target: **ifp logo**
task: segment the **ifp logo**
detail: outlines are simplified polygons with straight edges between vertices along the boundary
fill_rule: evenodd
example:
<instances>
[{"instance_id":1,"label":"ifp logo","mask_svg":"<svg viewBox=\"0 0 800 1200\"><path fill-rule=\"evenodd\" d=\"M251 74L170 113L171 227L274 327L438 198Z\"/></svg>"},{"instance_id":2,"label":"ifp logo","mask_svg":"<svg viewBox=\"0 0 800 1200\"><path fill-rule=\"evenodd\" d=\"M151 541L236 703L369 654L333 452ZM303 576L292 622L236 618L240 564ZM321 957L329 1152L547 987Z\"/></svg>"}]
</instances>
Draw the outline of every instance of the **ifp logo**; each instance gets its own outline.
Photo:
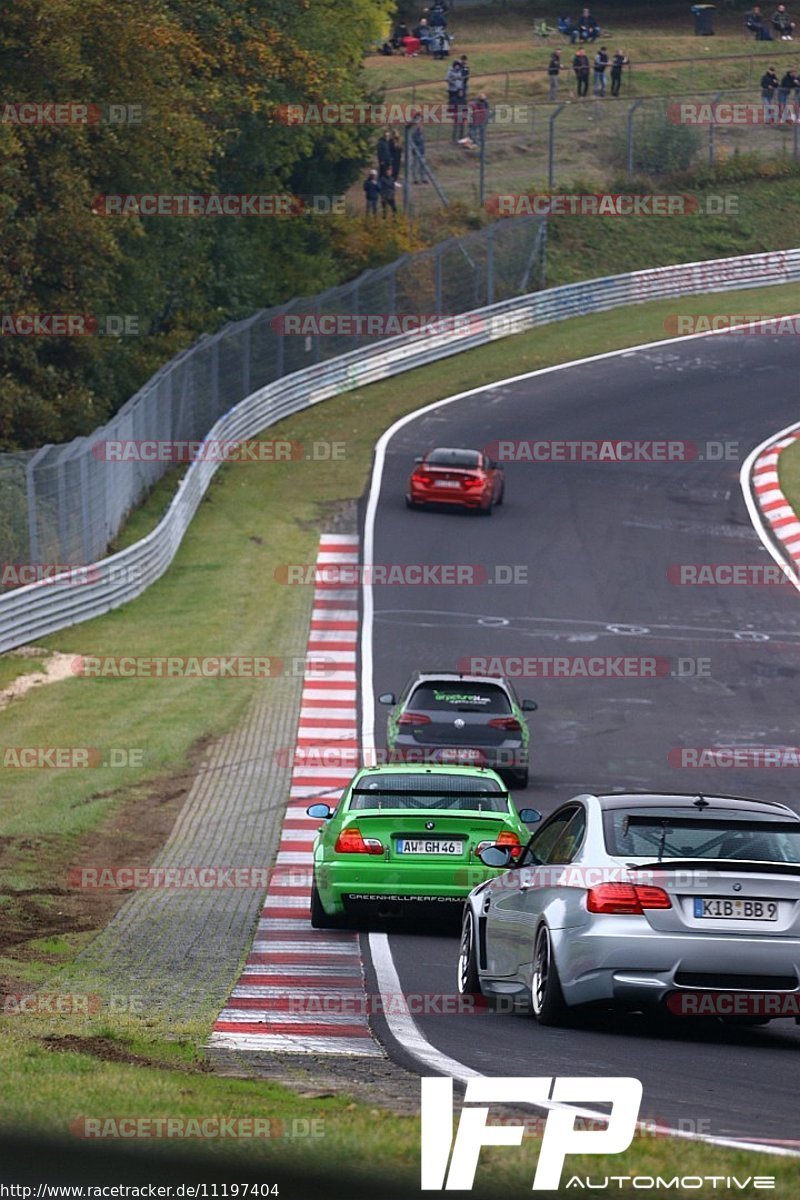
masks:
<instances>
[{"instance_id":1,"label":"ifp logo","mask_svg":"<svg viewBox=\"0 0 800 1200\"><path fill-rule=\"evenodd\" d=\"M487 1125L490 1103L531 1104L549 1108L532 1190L551 1191L558 1190L565 1157L569 1154L616 1154L627 1150L633 1140L642 1097L642 1084L637 1079L626 1077L597 1078L591 1077L479 1077L469 1079L456 1134L453 1140L453 1078L427 1077L421 1078L421 1190L472 1190L481 1146L520 1146L524 1133L524 1125ZM605 1129L575 1129L576 1109L559 1105L572 1105L588 1101L610 1105Z\"/></svg>"}]
</instances>

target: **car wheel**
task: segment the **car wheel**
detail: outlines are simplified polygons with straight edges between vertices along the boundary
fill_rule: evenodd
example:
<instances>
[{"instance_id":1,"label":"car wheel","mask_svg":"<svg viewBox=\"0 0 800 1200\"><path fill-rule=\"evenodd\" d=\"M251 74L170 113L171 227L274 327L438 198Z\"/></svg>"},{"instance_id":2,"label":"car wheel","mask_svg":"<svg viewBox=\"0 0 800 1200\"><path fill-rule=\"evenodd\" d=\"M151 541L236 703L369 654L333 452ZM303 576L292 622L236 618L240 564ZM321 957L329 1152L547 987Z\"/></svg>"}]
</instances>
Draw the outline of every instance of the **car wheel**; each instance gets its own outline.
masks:
<instances>
[{"instance_id":1,"label":"car wheel","mask_svg":"<svg viewBox=\"0 0 800 1200\"><path fill-rule=\"evenodd\" d=\"M503 505L504 500L504 495L505 489L503 485L500 490L496 503L498 507Z\"/></svg>"},{"instance_id":2,"label":"car wheel","mask_svg":"<svg viewBox=\"0 0 800 1200\"><path fill-rule=\"evenodd\" d=\"M531 983L531 1012L539 1023L545 1025L556 1025L564 1023L568 1014L552 950L552 943L548 928L543 924L539 928L536 936L533 971Z\"/></svg>"},{"instance_id":3,"label":"car wheel","mask_svg":"<svg viewBox=\"0 0 800 1200\"><path fill-rule=\"evenodd\" d=\"M481 990L477 962L477 942L474 915L471 908L467 905L464 915L458 961L458 977L457 982L459 995L479 994Z\"/></svg>"},{"instance_id":4,"label":"car wheel","mask_svg":"<svg viewBox=\"0 0 800 1200\"><path fill-rule=\"evenodd\" d=\"M408 495L405 498L405 504L408 509L415 509L417 506L411 499Z\"/></svg>"},{"instance_id":5,"label":"car wheel","mask_svg":"<svg viewBox=\"0 0 800 1200\"><path fill-rule=\"evenodd\" d=\"M310 904L310 920L313 928L320 929L341 928L345 922L342 916L328 914L322 905L316 881L312 881Z\"/></svg>"},{"instance_id":6,"label":"car wheel","mask_svg":"<svg viewBox=\"0 0 800 1200\"><path fill-rule=\"evenodd\" d=\"M492 515L494 505L492 500L490 499L487 505L483 507L478 510L482 516L488 517Z\"/></svg>"}]
</instances>

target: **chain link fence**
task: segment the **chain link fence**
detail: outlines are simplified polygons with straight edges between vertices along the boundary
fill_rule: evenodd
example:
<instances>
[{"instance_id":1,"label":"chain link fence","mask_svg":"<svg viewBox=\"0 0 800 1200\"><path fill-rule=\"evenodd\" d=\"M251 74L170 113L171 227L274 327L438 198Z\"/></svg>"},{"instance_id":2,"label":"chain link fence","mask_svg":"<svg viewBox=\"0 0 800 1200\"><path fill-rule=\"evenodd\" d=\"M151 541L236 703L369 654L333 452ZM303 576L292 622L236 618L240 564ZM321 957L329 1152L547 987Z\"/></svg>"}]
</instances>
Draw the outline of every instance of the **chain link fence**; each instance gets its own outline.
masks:
<instances>
[{"instance_id":1,"label":"chain link fence","mask_svg":"<svg viewBox=\"0 0 800 1200\"><path fill-rule=\"evenodd\" d=\"M181 443L200 442L220 417L253 392L278 379L392 336L392 318L448 317L533 292L544 286L545 224L537 217L497 223L364 274L349 284L257 314L205 337L165 365L107 424L86 437L25 453L0 455L0 591L51 575L55 566L69 567L92 564L104 556L126 517L184 452ZM321 321L321 317L339 317L343 320ZM365 318L376 318L372 330Z\"/></svg>"},{"instance_id":2,"label":"chain link fence","mask_svg":"<svg viewBox=\"0 0 800 1200\"><path fill-rule=\"evenodd\" d=\"M472 136L472 146L459 143L467 127L459 120L439 120L425 126L426 162L437 188L412 186L408 205L413 215L423 215L445 201L480 207L494 194L523 194L547 188L587 185L600 190L622 179L644 176L655 183L672 173L702 166L717 166L738 155L800 163L800 91L794 91L781 103L778 90L767 120L758 86L634 98L612 97L608 78L605 98L595 97L590 75L588 97L577 99L571 71L559 87L557 102L493 101L489 123ZM429 91L429 102L418 91L417 104L438 103L437 89ZM480 80L470 87L470 97L476 96Z\"/></svg>"}]
</instances>

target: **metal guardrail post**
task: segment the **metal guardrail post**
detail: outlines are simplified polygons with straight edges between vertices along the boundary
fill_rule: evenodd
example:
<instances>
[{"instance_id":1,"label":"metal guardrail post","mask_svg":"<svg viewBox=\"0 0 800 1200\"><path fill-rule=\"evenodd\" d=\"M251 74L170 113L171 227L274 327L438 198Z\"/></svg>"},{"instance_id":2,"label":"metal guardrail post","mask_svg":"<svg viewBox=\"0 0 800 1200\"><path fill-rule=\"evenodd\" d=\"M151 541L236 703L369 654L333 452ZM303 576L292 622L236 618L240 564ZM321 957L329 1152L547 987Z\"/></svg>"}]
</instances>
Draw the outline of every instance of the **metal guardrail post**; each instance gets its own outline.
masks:
<instances>
[{"instance_id":1,"label":"metal guardrail post","mask_svg":"<svg viewBox=\"0 0 800 1200\"><path fill-rule=\"evenodd\" d=\"M34 478L34 471L38 462L48 451L51 447L46 445L36 452L26 464L26 488L28 523L28 534L30 557L30 563L38 563L40 557L36 494L36 490Z\"/></svg>"},{"instance_id":2,"label":"metal guardrail post","mask_svg":"<svg viewBox=\"0 0 800 1200\"><path fill-rule=\"evenodd\" d=\"M487 248L487 293L486 304L491 306L494 302L495 288L495 236L497 228L496 223L489 226L487 231L488 235Z\"/></svg>"},{"instance_id":3,"label":"metal guardrail post","mask_svg":"<svg viewBox=\"0 0 800 1200\"><path fill-rule=\"evenodd\" d=\"M715 133L716 123L713 119L709 125L709 139L708 144L709 166L713 167L715 164ZM712 113L721 96L722 92L716 92L712 99Z\"/></svg>"},{"instance_id":4,"label":"metal guardrail post","mask_svg":"<svg viewBox=\"0 0 800 1200\"><path fill-rule=\"evenodd\" d=\"M634 161L635 157L634 136L634 117L637 110L644 103L644 98L639 98L630 107L627 118L627 176L630 180L634 174Z\"/></svg>"},{"instance_id":5,"label":"metal guardrail post","mask_svg":"<svg viewBox=\"0 0 800 1200\"><path fill-rule=\"evenodd\" d=\"M548 156L548 187L553 188L555 181L555 122L560 114L566 106L566 102L561 102L551 114L549 121Z\"/></svg>"},{"instance_id":6,"label":"metal guardrail post","mask_svg":"<svg viewBox=\"0 0 800 1200\"><path fill-rule=\"evenodd\" d=\"M410 215L412 211L411 190L410 158L411 152L411 128L409 122L404 125L403 178L403 204L404 212Z\"/></svg>"}]
</instances>

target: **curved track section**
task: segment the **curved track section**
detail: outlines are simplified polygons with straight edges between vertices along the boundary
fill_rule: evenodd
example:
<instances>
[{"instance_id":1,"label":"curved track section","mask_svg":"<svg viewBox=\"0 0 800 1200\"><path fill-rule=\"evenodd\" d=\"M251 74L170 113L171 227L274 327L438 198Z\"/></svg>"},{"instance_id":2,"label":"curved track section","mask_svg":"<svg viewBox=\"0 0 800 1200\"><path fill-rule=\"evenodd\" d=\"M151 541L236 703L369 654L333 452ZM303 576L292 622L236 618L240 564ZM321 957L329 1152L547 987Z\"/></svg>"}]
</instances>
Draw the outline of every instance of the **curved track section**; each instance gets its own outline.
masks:
<instances>
[{"instance_id":1,"label":"curved track section","mask_svg":"<svg viewBox=\"0 0 800 1200\"><path fill-rule=\"evenodd\" d=\"M791 338L707 337L645 347L503 382L424 411L385 436L385 460L368 505L365 545L374 564L461 563L484 567L475 585L376 586L365 595L363 740L371 739L370 694L399 689L413 666L454 669L469 657L656 659L661 665L655 678L619 676L517 679L517 691L540 702L531 720L534 769L531 787L517 799L547 811L576 791L651 788L750 794L787 802L800 811L797 769L762 769L758 754L698 757L686 751L795 746L800 682L800 599L790 581L778 586L697 584L690 568L748 566L755 579L771 558L751 523L739 484L740 466L752 447L796 419L797 353ZM700 1136L789 1147L800 1145L794 1079L800 1028L783 1020L758 1031L688 1026L662 1036L636 1017L588 1022L573 1030L545 1029L518 1015L430 1015L417 1018L417 1030L437 1052L470 1070L491 1075L575 1074L638 1075L645 1087L641 1117ZM488 520L455 513L408 513L402 497L412 457L433 444L476 445L534 440L556 444L617 441L690 443L689 456L658 461L517 461L506 464L507 502ZM454 993L456 943L453 938L400 932L371 938L378 968L391 964L406 994ZM396 1056L417 1071L438 1069L422 1043L415 1047L379 1018L376 1029ZM381 746L386 726L379 709L374 736Z\"/></svg>"}]
</instances>

